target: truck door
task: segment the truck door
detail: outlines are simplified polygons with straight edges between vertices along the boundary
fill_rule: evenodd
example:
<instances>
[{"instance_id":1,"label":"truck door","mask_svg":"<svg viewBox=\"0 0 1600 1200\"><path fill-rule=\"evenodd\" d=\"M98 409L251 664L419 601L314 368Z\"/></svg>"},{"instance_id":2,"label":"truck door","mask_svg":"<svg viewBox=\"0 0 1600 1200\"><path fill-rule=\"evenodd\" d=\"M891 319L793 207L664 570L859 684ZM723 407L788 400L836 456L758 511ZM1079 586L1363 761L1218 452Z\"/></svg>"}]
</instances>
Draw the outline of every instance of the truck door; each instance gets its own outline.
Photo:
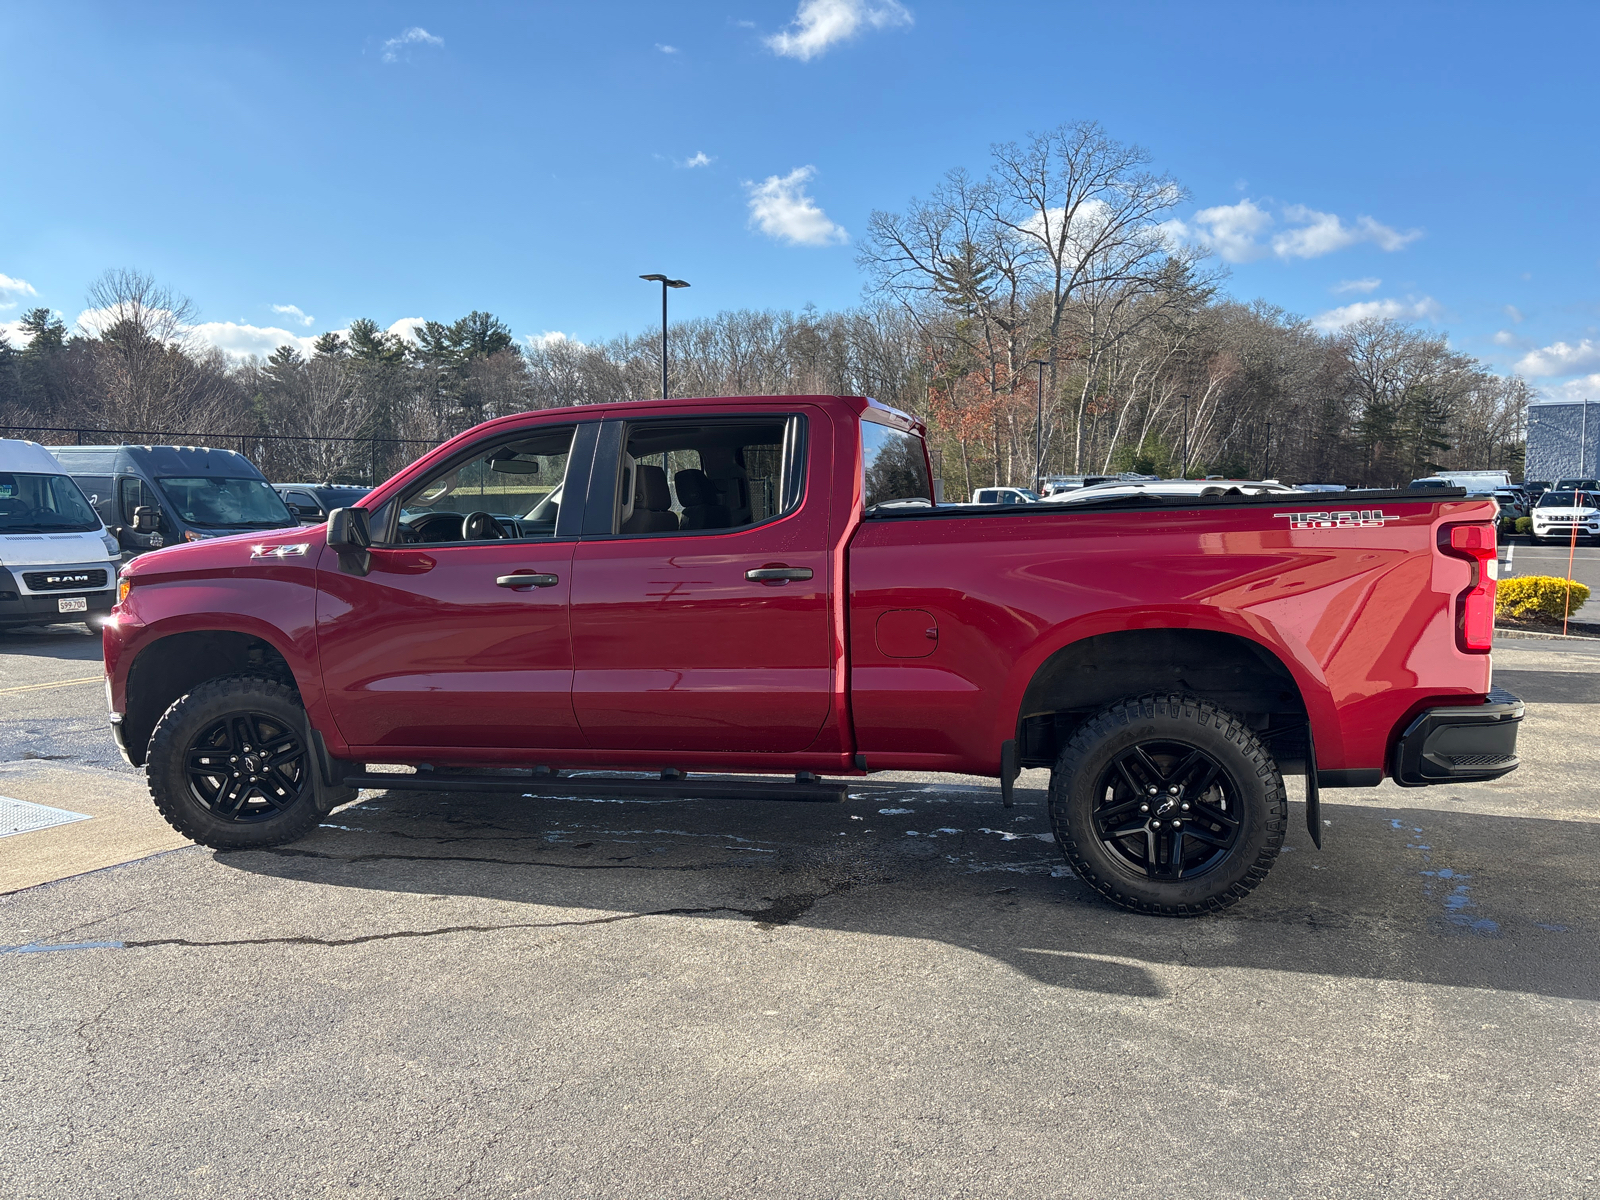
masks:
<instances>
[{"instance_id":1,"label":"truck door","mask_svg":"<svg viewBox=\"0 0 1600 1200\"><path fill-rule=\"evenodd\" d=\"M367 576L342 571L336 552L325 551L318 570L317 636L327 700L344 740L357 747L556 749L583 746L571 704L572 659L568 612L572 557L581 513L561 504L562 488L586 479L598 423L531 427L470 446L372 515L374 545Z\"/></svg>"},{"instance_id":2,"label":"truck door","mask_svg":"<svg viewBox=\"0 0 1600 1200\"><path fill-rule=\"evenodd\" d=\"M574 709L589 746L606 749L796 752L814 742L830 711L833 671L827 483L833 447L825 413L813 408L791 414L608 421L601 438L585 512L585 531L573 561Z\"/></svg>"}]
</instances>

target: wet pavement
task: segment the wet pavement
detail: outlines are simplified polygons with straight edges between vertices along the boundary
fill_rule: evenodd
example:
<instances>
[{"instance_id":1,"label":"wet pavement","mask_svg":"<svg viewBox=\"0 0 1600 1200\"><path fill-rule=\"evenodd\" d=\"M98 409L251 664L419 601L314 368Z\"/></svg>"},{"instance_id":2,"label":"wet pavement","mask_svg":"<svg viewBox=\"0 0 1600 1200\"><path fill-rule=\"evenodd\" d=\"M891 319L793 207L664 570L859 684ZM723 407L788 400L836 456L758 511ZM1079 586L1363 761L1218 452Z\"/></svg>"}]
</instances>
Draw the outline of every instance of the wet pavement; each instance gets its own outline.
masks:
<instances>
[{"instance_id":1,"label":"wet pavement","mask_svg":"<svg viewBox=\"0 0 1600 1200\"><path fill-rule=\"evenodd\" d=\"M1069 875L1047 833L1040 773L1029 772L1009 812L989 781L873 777L845 805L367 793L300 844L259 853L180 848L0 898L0 1194L34 1196L1202 1196L1600 1196L1594 1080L1600 1077L1600 825L1595 812L1600 655L1577 643L1520 643L1496 653L1497 681L1530 700L1522 770L1490 786L1324 792L1325 850L1312 849L1296 804L1287 851L1252 899L1220 916L1178 922L1110 909ZM0 789L13 796L47 779L134 785L96 758L18 761L7 711ZM49 735L71 753L86 706ZM0 857L25 851L30 834L0 840Z\"/></svg>"}]
</instances>

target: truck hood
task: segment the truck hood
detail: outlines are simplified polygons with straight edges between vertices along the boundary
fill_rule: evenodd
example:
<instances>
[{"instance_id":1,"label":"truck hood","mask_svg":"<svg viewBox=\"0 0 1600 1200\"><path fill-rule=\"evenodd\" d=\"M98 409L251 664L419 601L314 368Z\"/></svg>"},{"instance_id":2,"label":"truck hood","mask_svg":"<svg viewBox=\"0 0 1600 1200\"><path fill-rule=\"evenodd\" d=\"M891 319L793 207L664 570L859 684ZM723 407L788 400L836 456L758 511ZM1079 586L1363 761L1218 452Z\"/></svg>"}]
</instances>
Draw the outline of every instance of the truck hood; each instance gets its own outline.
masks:
<instances>
[{"instance_id":1,"label":"truck hood","mask_svg":"<svg viewBox=\"0 0 1600 1200\"><path fill-rule=\"evenodd\" d=\"M326 537L326 526L296 526L264 531L255 531L193 542L177 543L140 555L124 567L122 574L127 577L154 576L173 576L222 569L231 571L270 561L315 564ZM306 546L306 553L273 559L256 556L257 549L279 546Z\"/></svg>"},{"instance_id":2,"label":"truck hood","mask_svg":"<svg viewBox=\"0 0 1600 1200\"><path fill-rule=\"evenodd\" d=\"M45 566L111 562L101 531L53 534L0 534L0 565L11 567Z\"/></svg>"},{"instance_id":3,"label":"truck hood","mask_svg":"<svg viewBox=\"0 0 1600 1200\"><path fill-rule=\"evenodd\" d=\"M1576 518L1586 520L1596 515L1600 510L1593 507L1544 507L1535 510L1533 514L1534 518L1557 518L1565 520Z\"/></svg>"}]
</instances>

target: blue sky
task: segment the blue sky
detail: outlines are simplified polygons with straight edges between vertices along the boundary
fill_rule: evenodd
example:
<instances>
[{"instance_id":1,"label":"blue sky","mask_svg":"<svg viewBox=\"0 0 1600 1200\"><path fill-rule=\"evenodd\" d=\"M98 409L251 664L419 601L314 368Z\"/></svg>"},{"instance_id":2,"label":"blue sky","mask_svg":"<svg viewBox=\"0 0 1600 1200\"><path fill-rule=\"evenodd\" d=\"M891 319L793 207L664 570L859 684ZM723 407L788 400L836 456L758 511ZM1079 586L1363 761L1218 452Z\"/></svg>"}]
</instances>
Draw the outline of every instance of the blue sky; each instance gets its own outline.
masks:
<instances>
[{"instance_id":1,"label":"blue sky","mask_svg":"<svg viewBox=\"0 0 1600 1200\"><path fill-rule=\"evenodd\" d=\"M1600 178L1593 65L1600 7L1592 4L956 3L949 0L730 0L721 3L10 4L0 10L0 326L39 303L77 319L88 283L108 266L138 267L193 298L204 335L236 353L371 317L386 325L489 308L525 337L556 331L587 340L650 327L660 294L636 276L662 270L694 285L673 295L675 317L733 307L847 307L862 298L854 247L873 208L898 209L955 165L984 170L989 145L1070 120L1097 119L1114 138L1139 143L1193 194L1178 217L1228 261L1232 294L1266 299L1329 325L1363 310L1409 316L1504 370L1521 369L1550 395L1600 395Z\"/></svg>"}]
</instances>

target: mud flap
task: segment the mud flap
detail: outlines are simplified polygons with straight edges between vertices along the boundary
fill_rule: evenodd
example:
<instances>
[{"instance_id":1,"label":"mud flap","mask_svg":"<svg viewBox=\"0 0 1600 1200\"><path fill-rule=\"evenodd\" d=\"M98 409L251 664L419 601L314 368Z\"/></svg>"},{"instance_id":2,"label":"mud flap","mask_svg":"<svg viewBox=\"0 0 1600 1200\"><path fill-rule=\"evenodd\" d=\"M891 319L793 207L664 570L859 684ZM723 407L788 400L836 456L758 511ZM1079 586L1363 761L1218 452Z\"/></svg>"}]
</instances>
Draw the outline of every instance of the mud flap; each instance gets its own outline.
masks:
<instances>
[{"instance_id":1,"label":"mud flap","mask_svg":"<svg viewBox=\"0 0 1600 1200\"><path fill-rule=\"evenodd\" d=\"M1013 797L1014 783L1020 772L1016 740L1006 740L1002 745L1000 774L1001 790L1003 807L1009 809L1013 807Z\"/></svg>"},{"instance_id":2,"label":"mud flap","mask_svg":"<svg viewBox=\"0 0 1600 1200\"><path fill-rule=\"evenodd\" d=\"M1308 725L1307 732L1305 790L1306 815L1307 829L1313 843L1320 850L1322 846L1322 819L1320 813L1320 798L1317 767L1313 736Z\"/></svg>"}]
</instances>

